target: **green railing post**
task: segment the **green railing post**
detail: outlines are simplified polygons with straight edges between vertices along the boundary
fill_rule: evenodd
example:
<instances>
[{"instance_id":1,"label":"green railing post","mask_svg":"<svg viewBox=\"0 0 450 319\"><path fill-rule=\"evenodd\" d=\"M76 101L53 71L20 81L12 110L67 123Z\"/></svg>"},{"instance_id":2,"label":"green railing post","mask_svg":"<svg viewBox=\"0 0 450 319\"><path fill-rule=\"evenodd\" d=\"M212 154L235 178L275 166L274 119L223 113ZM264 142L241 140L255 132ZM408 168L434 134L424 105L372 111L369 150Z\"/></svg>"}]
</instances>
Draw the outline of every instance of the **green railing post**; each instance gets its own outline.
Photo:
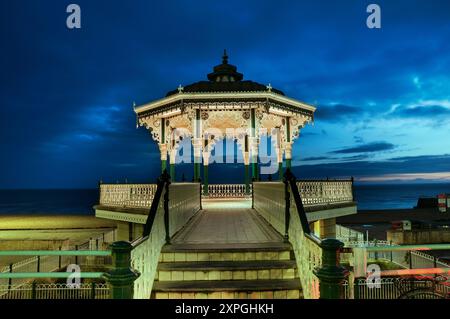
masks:
<instances>
[{"instance_id":1,"label":"green railing post","mask_svg":"<svg viewBox=\"0 0 450 319\"><path fill-rule=\"evenodd\" d=\"M107 282L110 288L110 295L111 299L133 299L134 289L134 281L141 275L131 268L131 254L132 246L129 242L119 241L120 242L115 242L110 246L112 253L112 266L111 270L102 276Z\"/></svg>"},{"instance_id":2,"label":"green railing post","mask_svg":"<svg viewBox=\"0 0 450 319\"><path fill-rule=\"evenodd\" d=\"M322 266L315 270L314 273L319 279L320 285L320 299L343 299L345 298L343 282L349 276L349 271L340 265L340 252L344 245L343 243L338 240L329 238L322 241L320 245L323 251L322 256Z\"/></svg>"},{"instance_id":3,"label":"green railing post","mask_svg":"<svg viewBox=\"0 0 450 319\"><path fill-rule=\"evenodd\" d=\"M96 297L96 286L95 282L92 282L91 287L91 299L95 299Z\"/></svg>"},{"instance_id":4,"label":"green railing post","mask_svg":"<svg viewBox=\"0 0 450 319\"><path fill-rule=\"evenodd\" d=\"M60 254L58 257L58 269L60 270L62 267L62 257ZM59 246L59 251L60 251L62 250L62 246Z\"/></svg>"},{"instance_id":5,"label":"green railing post","mask_svg":"<svg viewBox=\"0 0 450 319\"><path fill-rule=\"evenodd\" d=\"M12 280L11 276L8 280L8 291L10 291L12 286ZM12 262L9 266L9 273L12 273L13 271L13 266Z\"/></svg>"},{"instance_id":6,"label":"green railing post","mask_svg":"<svg viewBox=\"0 0 450 319\"><path fill-rule=\"evenodd\" d=\"M37 298L36 287L36 281L33 281L32 284L31 299L37 299L36 296Z\"/></svg>"}]
</instances>

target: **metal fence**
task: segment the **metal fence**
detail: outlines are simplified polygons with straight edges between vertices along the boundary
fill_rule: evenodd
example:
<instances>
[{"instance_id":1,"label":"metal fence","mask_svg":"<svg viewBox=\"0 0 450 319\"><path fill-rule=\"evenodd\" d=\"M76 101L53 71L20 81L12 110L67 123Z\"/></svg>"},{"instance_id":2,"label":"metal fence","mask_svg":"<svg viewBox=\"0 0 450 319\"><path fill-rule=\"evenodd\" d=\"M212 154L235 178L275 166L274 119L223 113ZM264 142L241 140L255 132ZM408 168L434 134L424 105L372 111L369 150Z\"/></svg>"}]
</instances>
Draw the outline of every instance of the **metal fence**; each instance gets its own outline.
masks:
<instances>
[{"instance_id":1,"label":"metal fence","mask_svg":"<svg viewBox=\"0 0 450 319\"><path fill-rule=\"evenodd\" d=\"M405 278L381 278L378 282L378 287L374 282L370 282L365 279L355 279L353 291L349 286L349 282L345 280L344 287L345 295L347 299L392 299L407 298L412 295L418 299L450 298L450 286L433 282L429 280L405 280Z\"/></svg>"},{"instance_id":2,"label":"metal fence","mask_svg":"<svg viewBox=\"0 0 450 319\"><path fill-rule=\"evenodd\" d=\"M33 256L11 264L0 269L0 273L43 273L54 272L62 269L71 264L76 264L82 266L99 266L111 264L111 256L102 257L104 256ZM77 245L70 245L61 250L78 250L82 251L87 250L107 250L107 243L112 243L115 239L115 231L110 231L97 238L92 238L87 242ZM7 286L11 288L17 288L25 284L30 282L30 278L0 278L0 286Z\"/></svg>"},{"instance_id":3,"label":"metal fence","mask_svg":"<svg viewBox=\"0 0 450 319\"><path fill-rule=\"evenodd\" d=\"M78 286L80 287L72 287L65 284L45 284L30 283L15 287L10 287L6 285L0 285L0 299L110 299L110 293L107 285L103 283L83 283Z\"/></svg>"},{"instance_id":4,"label":"metal fence","mask_svg":"<svg viewBox=\"0 0 450 319\"><path fill-rule=\"evenodd\" d=\"M208 196L203 195L203 197L210 198L240 198L251 197L252 185L249 185L250 189L249 193L246 193L246 184L208 184Z\"/></svg>"},{"instance_id":5,"label":"metal fence","mask_svg":"<svg viewBox=\"0 0 450 319\"><path fill-rule=\"evenodd\" d=\"M388 261L403 268L410 269L435 268L439 267L444 268L449 268L450 265L441 261L436 257L418 250L388 251L382 251L370 250L365 253L367 259L382 260ZM389 246L399 246L392 243L392 242L380 240L375 240L371 241L349 241L345 242L345 247L359 248ZM347 260L349 256L343 256L342 260Z\"/></svg>"}]
</instances>

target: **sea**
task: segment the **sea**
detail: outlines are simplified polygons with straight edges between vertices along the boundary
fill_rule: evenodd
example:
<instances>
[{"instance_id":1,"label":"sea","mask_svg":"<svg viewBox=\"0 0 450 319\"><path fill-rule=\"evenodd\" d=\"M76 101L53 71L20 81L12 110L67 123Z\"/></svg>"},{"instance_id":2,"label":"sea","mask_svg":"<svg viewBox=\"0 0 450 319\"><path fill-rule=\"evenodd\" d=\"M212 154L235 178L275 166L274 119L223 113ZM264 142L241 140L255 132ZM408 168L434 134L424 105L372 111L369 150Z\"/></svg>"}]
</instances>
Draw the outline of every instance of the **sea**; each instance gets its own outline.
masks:
<instances>
[{"instance_id":1,"label":"sea","mask_svg":"<svg viewBox=\"0 0 450 319\"><path fill-rule=\"evenodd\" d=\"M0 215L94 215L93 206L98 203L99 195L98 189L41 189L37 190L0 190ZM407 209L416 206L418 197L435 197L441 193L450 193L450 184L415 184L388 184L354 185L354 191L359 210Z\"/></svg>"}]
</instances>

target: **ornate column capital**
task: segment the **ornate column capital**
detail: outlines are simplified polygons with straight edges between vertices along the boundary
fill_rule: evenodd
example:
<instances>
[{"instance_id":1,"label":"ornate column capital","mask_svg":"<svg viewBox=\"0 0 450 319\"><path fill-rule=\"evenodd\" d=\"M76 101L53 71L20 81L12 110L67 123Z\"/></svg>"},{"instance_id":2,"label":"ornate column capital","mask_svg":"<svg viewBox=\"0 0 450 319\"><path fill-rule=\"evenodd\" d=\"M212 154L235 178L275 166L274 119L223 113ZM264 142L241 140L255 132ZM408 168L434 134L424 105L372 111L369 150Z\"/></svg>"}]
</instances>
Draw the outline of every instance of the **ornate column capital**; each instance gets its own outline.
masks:
<instances>
[{"instance_id":1,"label":"ornate column capital","mask_svg":"<svg viewBox=\"0 0 450 319\"><path fill-rule=\"evenodd\" d=\"M167 160L167 155L168 149L167 144L159 144L160 153L161 157L161 160Z\"/></svg>"},{"instance_id":2,"label":"ornate column capital","mask_svg":"<svg viewBox=\"0 0 450 319\"><path fill-rule=\"evenodd\" d=\"M286 159L292 159L292 146L293 142L287 142L283 143L284 145L284 147Z\"/></svg>"},{"instance_id":3,"label":"ornate column capital","mask_svg":"<svg viewBox=\"0 0 450 319\"><path fill-rule=\"evenodd\" d=\"M205 166L209 165L210 153L207 149L205 152L205 150L202 152L203 156L203 163Z\"/></svg>"},{"instance_id":4,"label":"ornate column capital","mask_svg":"<svg viewBox=\"0 0 450 319\"><path fill-rule=\"evenodd\" d=\"M244 165L249 165L250 161L250 153L248 152L243 152Z\"/></svg>"}]
</instances>

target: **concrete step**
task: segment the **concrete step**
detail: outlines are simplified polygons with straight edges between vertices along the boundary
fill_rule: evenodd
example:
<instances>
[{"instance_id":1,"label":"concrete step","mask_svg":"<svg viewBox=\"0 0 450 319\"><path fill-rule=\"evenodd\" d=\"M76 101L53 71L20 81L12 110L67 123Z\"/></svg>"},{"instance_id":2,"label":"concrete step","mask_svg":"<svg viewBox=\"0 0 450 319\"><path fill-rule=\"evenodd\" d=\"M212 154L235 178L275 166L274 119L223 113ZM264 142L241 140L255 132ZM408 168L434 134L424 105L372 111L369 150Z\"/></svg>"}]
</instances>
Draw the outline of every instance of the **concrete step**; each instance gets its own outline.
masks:
<instances>
[{"instance_id":1,"label":"concrete step","mask_svg":"<svg viewBox=\"0 0 450 319\"><path fill-rule=\"evenodd\" d=\"M263 280L272 279L293 279L297 277L296 266L295 261L287 260L262 260L260 261L223 261L201 262L173 262L159 263L157 271L156 280L163 281L183 281L206 280L255 280L259 279Z\"/></svg>"},{"instance_id":2,"label":"concrete step","mask_svg":"<svg viewBox=\"0 0 450 319\"><path fill-rule=\"evenodd\" d=\"M298 299L302 297L299 278L294 279L272 280L251 280L195 281L155 281L154 284L152 297L156 299Z\"/></svg>"},{"instance_id":3,"label":"concrete step","mask_svg":"<svg viewBox=\"0 0 450 319\"><path fill-rule=\"evenodd\" d=\"M196 261L200 262L209 261L237 261L290 260L292 256L292 248L290 244L284 243L265 243L261 244L179 244L165 245L161 251L159 262L187 262Z\"/></svg>"}]
</instances>

